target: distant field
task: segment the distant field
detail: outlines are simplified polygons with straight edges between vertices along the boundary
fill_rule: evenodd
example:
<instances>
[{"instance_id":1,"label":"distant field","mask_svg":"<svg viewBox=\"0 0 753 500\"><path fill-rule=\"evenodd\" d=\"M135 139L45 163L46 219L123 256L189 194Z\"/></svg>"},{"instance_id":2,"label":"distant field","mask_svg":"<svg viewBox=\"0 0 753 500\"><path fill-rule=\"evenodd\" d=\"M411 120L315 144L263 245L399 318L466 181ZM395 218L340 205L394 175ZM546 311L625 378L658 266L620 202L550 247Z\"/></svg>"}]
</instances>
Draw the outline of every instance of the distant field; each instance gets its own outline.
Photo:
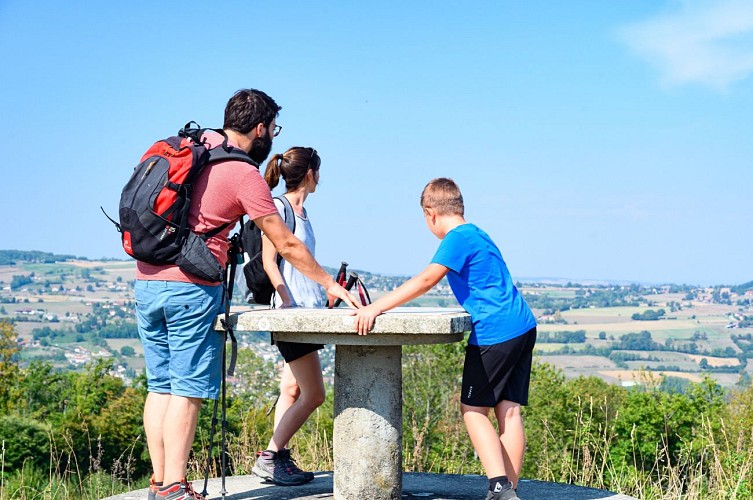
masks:
<instances>
[{"instance_id":1,"label":"distant field","mask_svg":"<svg viewBox=\"0 0 753 500\"><path fill-rule=\"evenodd\" d=\"M120 352L120 348L124 346L131 346L138 355L143 356L143 348L141 343L139 339L106 339L107 344L113 349Z\"/></svg>"},{"instance_id":2,"label":"distant field","mask_svg":"<svg viewBox=\"0 0 753 500\"><path fill-rule=\"evenodd\" d=\"M743 315L753 315L753 308L730 304L710 303L711 290L697 290L698 300L686 300L687 292L654 294L651 288L643 288L643 296L630 289L630 301L640 301L640 307L588 307L581 309L564 310L555 315L549 311L546 319L563 319L567 324L544 324L542 310L533 310L540 317L539 332L545 333L585 331L586 343L537 343L535 350L536 358L562 370L566 377L595 375L613 383L629 382L647 370L699 381L704 374L700 366L703 359L710 368L741 367L737 357L724 357L731 353L737 354L741 351L731 340L730 335L753 333L753 328L732 328ZM134 300L131 284L135 276L135 260L117 261L72 261L56 264L23 264L16 266L0 266L0 281L8 288L14 276L35 274L36 280L13 291L0 289L0 297L17 303L4 302L0 317L27 318L35 321L15 323L16 333L23 339L31 339L32 329L46 327L57 329L76 326L72 320L96 313L109 324L112 313L132 317L132 307L125 302ZM694 355L671 351L617 351L639 359L631 360L615 356L613 361L606 357L577 352L587 349L615 348L624 334L650 331L652 341L660 345L689 351L693 342L697 352L713 352L718 356ZM559 285L522 287L523 293L560 299L559 304L570 299L589 300L582 287L569 288ZM137 355L125 359L127 366L138 371L143 369L143 352L139 339L106 339L108 348L120 357L120 348L131 345ZM410 306L431 307L458 307L453 296L435 291L411 302ZM665 317L655 321L632 320L633 313L644 313L649 310L665 310ZM727 387L739 381L739 373L712 373L711 377ZM21 358L50 356L61 351L26 348ZM43 310L45 316L57 315L59 322L42 321L37 314L30 316L18 314L23 309ZM67 348L74 348L79 334L72 333L54 340ZM372 299L376 299L397 282L380 281L379 290L371 289ZM549 353L566 348L572 350L574 354L556 355ZM235 302L233 311L248 310L249 306ZM745 366L744 371L753 375L753 361ZM99 349L91 343L81 343L95 351ZM56 366L65 367L67 362L59 361ZM93 339L90 331L83 338ZM62 276L64 291L59 291ZM98 302L104 307L93 307Z\"/></svg>"},{"instance_id":3,"label":"distant field","mask_svg":"<svg viewBox=\"0 0 753 500\"><path fill-rule=\"evenodd\" d=\"M669 340L679 341L688 346L692 341L699 350L707 351L732 349L736 354L741 351L731 340L730 335L753 333L752 328L728 329L732 314L741 312L735 305L715 304L706 302L685 300L685 294L663 294L646 296L651 300L651 306L577 309L563 311L560 315L568 324L539 324L539 332L586 331L586 344L537 344L535 351L541 360L562 369L566 376L596 375L611 382L633 381L643 369L696 381L701 380L705 374L699 365L704 358L710 367L741 366L737 358L686 354L672 351L620 351L642 358L634 361L627 361L628 370L617 369L610 359L583 355L546 355L567 346L577 352L589 345L601 347L618 340L625 334L649 331L654 342L663 345ZM653 321L640 321L631 319L634 313L642 313L649 309L665 309L665 318ZM727 386L737 383L740 375L736 373L710 373L711 377L721 384ZM684 371L658 371L664 367L676 367ZM672 311L669 303L680 304L683 309ZM753 374L753 362L746 366L746 372ZM607 341L598 339L602 331Z\"/></svg>"},{"instance_id":4,"label":"distant field","mask_svg":"<svg viewBox=\"0 0 753 500\"><path fill-rule=\"evenodd\" d=\"M640 382L646 373L639 370L601 370L597 373L606 377L623 381L632 382ZM669 371L662 371L660 372L650 372L654 377L669 376L686 379L695 382L700 382L703 378L701 374L692 373Z\"/></svg>"},{"instance_id":5,"label":"distant field","mask_svg":"<svg viewBox=\"0 0 753 500\"><path fill-rule=\"evenodd\" d=\"M687 357L697 363L700 363L702 359L706 359L709 366L715 367L726 366L740 366L740 361L736 358L725 358L715 357L700 355L696 355L686 354Z\"/></svg>"},{"instance_id":6,"label":"distant field","mask_svg":"<svg viewBox=\"0 0 753 500\"><path fill-rule=\"evenodd\" d=\"M532 288L526 288L526 292L536 295L540 295L548 297L556 298L560 298L571 299L576 297L576 291L574 290L550 289Z\"/></svg>"},{"instance_id":7,"label":"distant field","mask_svg":"<svg viewBox=\"0 0 753 500\"><path fill-rule=\"evenodd\" d=\"M615 368L615 363L605 357L597 356L584 355L582 356L539 356L536 360L550 364L562 370L574 370L580 373L589 372L596 369Z\"/></svg>"},{"instance_id":8,"label":"distant field","mask_svg":"<svg viewBox=\"0 0 753 500\"><path fill-rule=\"evenodd\" d=\"M652 372L648 372L637 370L600 370L595 374L610 382L633 383L643 381L648 373L657 381L661 376L682 378L694 382L700 382L707 376L715 381L722 386L728 387L736 384L739 379L738 374L718 373L710 373L706 375L702 373L693 373L670 371Z\"/></svg>"}]
</instances>

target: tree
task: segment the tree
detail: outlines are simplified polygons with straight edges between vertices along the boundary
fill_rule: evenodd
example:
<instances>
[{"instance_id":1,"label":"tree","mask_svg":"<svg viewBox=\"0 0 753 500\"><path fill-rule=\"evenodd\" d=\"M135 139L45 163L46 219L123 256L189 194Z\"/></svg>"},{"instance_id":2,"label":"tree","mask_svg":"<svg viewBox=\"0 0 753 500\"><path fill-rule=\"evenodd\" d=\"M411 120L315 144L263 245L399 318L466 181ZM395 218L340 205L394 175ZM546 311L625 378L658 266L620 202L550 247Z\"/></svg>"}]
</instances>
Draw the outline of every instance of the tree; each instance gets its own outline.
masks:
<instances>
[{"instance_id":1,"label":"tree","mask_svg":"<svg viewBox=\"0 0 753 500\"><path fill-rule=\"evenodd\" d=\"M121 347L120 352L123 356L128 357L132 357L135 355L135 351L133 347L131 346L125 345Z\"/></svg>"},{"instance_id":2,"label":"tree","mask_svg":"<svg viewBox=\"0 0 753 500\"><path fill-rule=\"evenodd\" d=\"M28 462L43 470L49 466L50 452L48 431L45 425L37 421L29 419L24 419L18 416L13 415L0 417L0 441L4 446L3 464L6 472L20 470Z\"/></svg>"},{"instance_id":3,"label":"tree","mask_svg":"<svg viewBox=\"0 0 753 500\"><path fill-rule=\"evenodd\" d=\"M15 290L27 284L32 283L32 279L28 276L20 275L14 275L10 284L11 290Z\"/></svg>"},{"instance_id":4,"label":"tree","mask_svg":"<svg viewBox=\"0 0 753 500\"><path fill-rule=\"evenodd\" d=\"M8 408L11 401L10 394L11 390L17 383L19 371L18 362L18 355L20 351L16 338L16 333L13 324L9 321L4 319L0 321L0 408Z\"/></svg>"},{"instance_id":5,"label":"tree","mask_svg":"<svg viewBox=\"0 0 753 500\"><path fill-rule=\"evenodd\" d=\"M408 470L422 472L430 470L433 463L443 463L446 470L480 473L479 464L473 458L473 449L464 427L458 400L464 352L464 342L458 342L453 344L410 346L403 347L403 440L404 464Z\"/></svg>"}]
</instances>

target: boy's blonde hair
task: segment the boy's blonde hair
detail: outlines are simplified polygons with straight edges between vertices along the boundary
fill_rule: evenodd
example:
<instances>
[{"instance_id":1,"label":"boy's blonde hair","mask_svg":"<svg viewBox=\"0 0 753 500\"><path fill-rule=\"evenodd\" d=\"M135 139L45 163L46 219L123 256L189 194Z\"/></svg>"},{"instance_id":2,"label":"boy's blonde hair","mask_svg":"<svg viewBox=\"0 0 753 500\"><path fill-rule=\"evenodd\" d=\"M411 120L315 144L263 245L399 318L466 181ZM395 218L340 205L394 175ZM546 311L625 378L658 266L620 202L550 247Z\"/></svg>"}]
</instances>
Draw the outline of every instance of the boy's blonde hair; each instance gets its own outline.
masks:
<instances>
[{"instance_id":1,"label":"boy's blonde hair","mask_svg":"<svg viewBox=\"0 0 753 500\"><path fill-rule=\"evenodd\" d=\"M446 178L435 178L428 183L423 190L421 195L420 204L423 209L431 208L435 210L438 215L464 215L464 203L462 195L458 186L452 179Z\"/></svg>"}]
</instances>

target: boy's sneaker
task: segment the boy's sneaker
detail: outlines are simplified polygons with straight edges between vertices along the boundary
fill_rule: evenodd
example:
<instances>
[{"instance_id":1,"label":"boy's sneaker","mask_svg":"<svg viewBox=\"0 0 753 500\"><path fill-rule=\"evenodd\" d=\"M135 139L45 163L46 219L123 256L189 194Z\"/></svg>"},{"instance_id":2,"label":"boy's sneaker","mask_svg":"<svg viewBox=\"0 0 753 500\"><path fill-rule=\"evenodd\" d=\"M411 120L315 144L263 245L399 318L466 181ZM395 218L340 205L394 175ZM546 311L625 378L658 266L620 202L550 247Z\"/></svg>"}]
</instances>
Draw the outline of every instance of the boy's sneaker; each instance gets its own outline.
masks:
<instances>
[{"instance_id":1,"label":"boy's sneaker","mask_svg":"<svg viewBox=\"0 0 753 500\"><path fill-rule=\"evenodd\" d=\"M520 500L516 493L516 490L512 488L512 483L508 481L508 484L500 487L498 482L495 491L489 490L485 500Z\"/></svg>"},{"instance_id":2,"label":"boy's sneaker","mask_svg":"<svg viewBox=\"0 0 753 500\"><path fill-rule=\"evenodd\" d=\"M284 486L294 486L303 484L307 481L303 474L298 474L293 471L287 461L283 461L280 457L282 450L276 453L268 450L258 452L258 458L251 472L260 477L277 485ZM283 457L286 454L282 453Z\"/></svg>"},{"instance_id":3,"label":"boy's sneaker","mask_svg":"<svg viewBox=\"0 0 753 500\"><path fill-rule=\"evenodd\" d=\"M153 474L150 479L150 484L148 492L148 500L156 500L156 494L160 487L156 485L155 481L155 477Z\"/></svg>"},{"instance_id":4,"label":"boy's sneaker","mask_svg":"<svg viewBox=\"0 0 753 500\"><path fill-rule=\"evenodd\" d=\"M166 487L158 489L155 494L156 500L206 500L204 496L194 491L191 483L188 483L184 478L180 482L174 483Z\"/></svg>"},{"instance_id":5,"label":"boy's sneaker","mask_svg":"<svg viewBox=\"0 0 753 500\"><path fill-rule=\"evenodd\" d=\"M312 481L314 478L314 474L315 473L301 470L297 465L291 455L291 449L280 449L277 455L279 460L282 460L293 473L302 475L306 482Z\"/></svg>"}]
</instances>

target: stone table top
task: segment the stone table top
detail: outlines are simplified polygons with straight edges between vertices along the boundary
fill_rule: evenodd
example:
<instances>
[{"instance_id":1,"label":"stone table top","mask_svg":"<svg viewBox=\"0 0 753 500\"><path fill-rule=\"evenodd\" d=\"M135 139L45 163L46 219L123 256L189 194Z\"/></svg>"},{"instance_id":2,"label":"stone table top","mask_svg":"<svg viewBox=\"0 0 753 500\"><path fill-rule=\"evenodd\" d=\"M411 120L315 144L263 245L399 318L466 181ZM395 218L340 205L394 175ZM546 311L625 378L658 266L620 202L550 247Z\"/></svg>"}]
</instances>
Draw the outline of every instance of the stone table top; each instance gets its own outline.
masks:
<instances>
[{"instance_id":1,"label":"stone table top","mask_svg":"<svg viewBox=\"0 0 753 500\"><path fill-rule=\"evenodd\" d=\"M354 317L350 315L352 310L347 308L329 309L311 309L303 308L281 309L256 309L231 315L230 322L235 331L266 331L273 332L276 339L290 341L353 345L395 345L445 343L461 340L464 332L471 330L471 318L463 309L404 307L392 310L377 317L374 329L366 336L359 336L354 330Z\"/></svg>"}]
</instances>

